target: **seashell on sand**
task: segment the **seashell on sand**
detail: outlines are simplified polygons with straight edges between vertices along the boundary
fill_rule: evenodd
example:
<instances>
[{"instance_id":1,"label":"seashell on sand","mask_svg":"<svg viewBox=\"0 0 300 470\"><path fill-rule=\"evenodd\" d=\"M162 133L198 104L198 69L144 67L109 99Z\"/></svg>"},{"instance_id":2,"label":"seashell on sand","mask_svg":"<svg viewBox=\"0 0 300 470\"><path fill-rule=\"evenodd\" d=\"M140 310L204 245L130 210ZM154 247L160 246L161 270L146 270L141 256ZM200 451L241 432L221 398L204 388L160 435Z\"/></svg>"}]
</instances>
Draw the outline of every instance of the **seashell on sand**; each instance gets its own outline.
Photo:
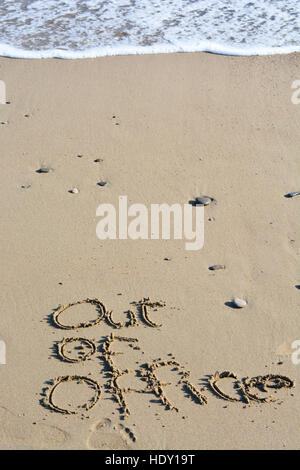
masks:
<instances>
[{"instance_id":1,"label":"seashell on sand","mask_svg":"<svg viewBox=\"0 0 300 470\"><path fill-rule=\"evenodd\" d=\"M240 308L244 308L247 304L248 303L244 300L237 297L234 297L232 301L235 306L235 307Z\"/></svg>"},{"instance_id":2,"label":"seashell on sand","mask_svg":"<svg viewBox=\"0 0 300 470\"><path fill-rule=\"evenodd\" d=\"M73 188L69 191L74 194L78 194L79 193L79 189L76 187Z\"/></svg>"}]
</instances>

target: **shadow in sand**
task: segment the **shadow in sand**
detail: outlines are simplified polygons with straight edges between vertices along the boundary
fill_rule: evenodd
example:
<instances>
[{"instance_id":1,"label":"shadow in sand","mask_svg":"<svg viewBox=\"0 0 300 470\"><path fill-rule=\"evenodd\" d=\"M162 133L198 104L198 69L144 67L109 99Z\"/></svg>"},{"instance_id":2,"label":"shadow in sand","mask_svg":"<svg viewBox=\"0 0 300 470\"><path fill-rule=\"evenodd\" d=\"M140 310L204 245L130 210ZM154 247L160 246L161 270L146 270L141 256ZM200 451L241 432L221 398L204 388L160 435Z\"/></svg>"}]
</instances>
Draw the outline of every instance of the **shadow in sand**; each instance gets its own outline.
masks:
<instances>
[{"instance_id":1,"label":"shadow in sand","mask_svg":"<svg viewBox=\"0 0 300 470\"><path fill-rule=\"evenodd\" d=\"M235 302L229 301L228 301L224 303L224 305L230 308L240 310L240 307L238 307L233 303Z\"/></svg>"}]
</instances>

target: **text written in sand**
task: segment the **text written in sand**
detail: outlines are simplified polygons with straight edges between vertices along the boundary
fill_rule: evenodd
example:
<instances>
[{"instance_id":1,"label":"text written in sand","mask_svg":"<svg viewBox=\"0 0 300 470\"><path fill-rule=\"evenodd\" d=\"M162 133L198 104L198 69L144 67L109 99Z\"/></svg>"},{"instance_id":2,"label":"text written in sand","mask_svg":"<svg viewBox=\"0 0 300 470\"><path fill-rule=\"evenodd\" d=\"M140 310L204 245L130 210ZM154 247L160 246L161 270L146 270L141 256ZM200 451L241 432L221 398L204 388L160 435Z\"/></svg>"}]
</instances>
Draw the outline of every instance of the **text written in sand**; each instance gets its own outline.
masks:
<instances>
[{"instance_id":1,"label":"text written in sand","mask_svg":"<svg viewBox=\"0 0 300 470\"><path fill-rule=\"evenodd\" d=\"M181 389L184 395L200 405L204 405L208 403L207 391L221 399L231 402L239 402L248 405L255 403L271 403L277 401L274 396L267 392L274 390L294 388L294 381L286 376L279 374L260 375L252 378L240 378L233 372L229 371L217 372L209 377L200 389L191 381L191 372L176 360L174 355L170 353L167 359L158 358L145 362L141 361L134 369L120 367L115 360L124 353L113 348L118 344L125 344L134 351L144 354L139 344L138 338L112 334L97 342L83 337L65 338L57 344L57 355L59 359L68 363L77 363L90 360L99 351L99 359L104 361L104 371L109 377L106 387L114 400L118 403L120 414L124 418L131 414L127 401L127 395L131 393L154 394L166 410L181 411L168 397L167 387L173 384L160 379L158 373L161 369L169 369L176 378L173 385ZM102 301L98 299L87 299L59 306L52 315L52 324L58 328L71 330L91 327L105 322L115 329L139 327L139 319L150 328L160 329L163 325L152 320L150 312L166 306L165 301L151 301L148 297L141 300L132 303L136 308L136 313L132 310L126 311L128 320L124 322L116 322L113 318L113 312L108 310ZM102 395L102 389L95 378L70 374L55 378L45 390L43 404L54 411L66 414L74 414L84 411L86 412L98 403ZM55 393L60 384L71 383L84 384L92 390L93 395L89 402L74 409L57 404L55 400ZM93 320L74 324L66 324L60 321L60 314L75 305L80 305L86 303L95 306L97 317ZM119 383L128 376L133 376L141 387L124 387ZM78 355L73 357L66 350L69 345L79 343L84 350ZM226 383L231 379L232 393L226 392L222 384Z\"/></svg>"}]
</instances>

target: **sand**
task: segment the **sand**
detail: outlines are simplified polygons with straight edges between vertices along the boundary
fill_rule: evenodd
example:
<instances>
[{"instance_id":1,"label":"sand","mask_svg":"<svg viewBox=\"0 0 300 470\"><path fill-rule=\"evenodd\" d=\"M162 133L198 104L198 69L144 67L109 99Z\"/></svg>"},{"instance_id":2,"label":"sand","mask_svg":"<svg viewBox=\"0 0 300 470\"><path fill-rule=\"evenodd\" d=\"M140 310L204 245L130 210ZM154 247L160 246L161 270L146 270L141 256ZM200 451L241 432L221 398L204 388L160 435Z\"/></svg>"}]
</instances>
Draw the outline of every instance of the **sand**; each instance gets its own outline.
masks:
<instances>
[{"instance_id":1,"label":"sand","mask_svg":"<svg viewBox=\"0 0 300 470\"><path fill-rule=\"evenodd\" d=\"M99 58L92 60L24 60L0 59L0 79L6 81L8 105L0 105L0 128L1 154L1 315L0 338L6 345L6 365L0 364L0 449L299 449L299 385L300 365L293 364L291 343L300 338L299 311L300 302L299 233L299 196L288 199L283 195L300 189L299 128L300 106L291 103L291 83L299 78L299 55L242 58L200 53ZM117 204L119 195L127 195L129 203L174 203L185 204L196 196L209 195L217 202L205 208L205 243L200 251L185 251L184 240L99 240L96 236L96 207L101 203ZM220 385L226 393L241 400L232 402L217 396L207 382L215 372L232 371L240 379L269 374L281 374L295 380L295 388L258 392L263 396L273 393L278 402L246 404L227 378ZM115 323L131 322L126 312L130 308L139 324L117 329L106 319L86 328L64 330L53 323L53 311L60 306L89 298L101 300ZM102 391L94 406L86 411L76 407L93 399L95 390L74 380L61 382L54 393L57 406L80 412L68 415L46 407L44 391L51 388L51 380L66 376L87 377L97 382ZM83 362L69 362L60 357L57 344L67 337L92 340L98 349ZM98 318L94 304L84 303L68 308L59 317L64 325L71 325ZM163 325L158 328L144 321L137 303L145 297L166 303L156 311L148 306L151 322ZM149 393L123 393L130 414L126 418L111 379L116 378L120 388L142 390L150 384ZM153 371L160 384L167 401L179 411L162 404L162 397L150 391ZM206 404L189 395L184 378L208 400ZM65 345L65 354L77 358L79 342ZM230 301L236 296L248 301L244 309L233 309ZM111 350L124 355L103 356L104 341L109 342ZM132 342L109 340L111 334L133 338ZM55 170L45 174L36 172L43 164ZM226 265L224 270L209 271L210 265ZM165 367L154 368L155 358L162 362ZM94 352L87 342L81 352ZM76 186L78 193L68 192ZM96 183L106 181L102 188Z\"/></svg>"}]
</instances>

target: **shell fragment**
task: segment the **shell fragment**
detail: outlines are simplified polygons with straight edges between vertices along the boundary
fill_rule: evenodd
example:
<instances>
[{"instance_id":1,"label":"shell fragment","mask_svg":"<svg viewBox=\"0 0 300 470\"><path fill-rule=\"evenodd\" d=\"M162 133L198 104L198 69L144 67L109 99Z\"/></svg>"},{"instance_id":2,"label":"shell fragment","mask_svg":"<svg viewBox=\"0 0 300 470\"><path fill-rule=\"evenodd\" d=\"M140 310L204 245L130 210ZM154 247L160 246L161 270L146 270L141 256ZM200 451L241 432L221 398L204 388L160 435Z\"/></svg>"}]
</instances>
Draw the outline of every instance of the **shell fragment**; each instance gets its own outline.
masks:
<instances>
[{"instance_id":1,"label":"shell fragment","mask_svg":"<svg viewBox=\"0 0 300 470\"><path fill-rule=\"evenodd\" d=\"M233 304L238 308L242 308L246 306L247 304L248 303L244 300L237 297L233 298Z\"/></svg>"}]
</instances>

